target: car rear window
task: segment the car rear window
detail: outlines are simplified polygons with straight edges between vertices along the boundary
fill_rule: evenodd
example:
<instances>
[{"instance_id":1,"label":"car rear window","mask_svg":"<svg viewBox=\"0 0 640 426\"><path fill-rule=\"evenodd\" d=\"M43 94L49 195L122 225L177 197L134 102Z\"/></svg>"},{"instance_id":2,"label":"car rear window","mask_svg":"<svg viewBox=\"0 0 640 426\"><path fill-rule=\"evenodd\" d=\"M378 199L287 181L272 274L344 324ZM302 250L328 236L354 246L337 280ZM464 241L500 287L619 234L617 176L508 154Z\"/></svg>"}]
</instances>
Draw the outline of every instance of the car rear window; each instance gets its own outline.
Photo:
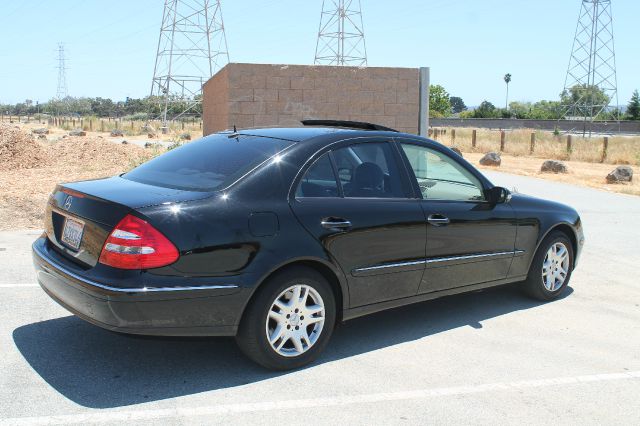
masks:
<instances>
[{"instance_id":1,"label":"car rear window","mask_svg":"<svg viewBox=\"0 0 640 426\"><path fill-rule=\"evenodd\" d=\"M292 142L278 139L239 135L232 137L226 134L216 134L184 145L143 164L122 176L126 179L142 183L169 188L197 191L213 191L226 187L266 160L290 146Z\"/></svg>"}]
</instances>

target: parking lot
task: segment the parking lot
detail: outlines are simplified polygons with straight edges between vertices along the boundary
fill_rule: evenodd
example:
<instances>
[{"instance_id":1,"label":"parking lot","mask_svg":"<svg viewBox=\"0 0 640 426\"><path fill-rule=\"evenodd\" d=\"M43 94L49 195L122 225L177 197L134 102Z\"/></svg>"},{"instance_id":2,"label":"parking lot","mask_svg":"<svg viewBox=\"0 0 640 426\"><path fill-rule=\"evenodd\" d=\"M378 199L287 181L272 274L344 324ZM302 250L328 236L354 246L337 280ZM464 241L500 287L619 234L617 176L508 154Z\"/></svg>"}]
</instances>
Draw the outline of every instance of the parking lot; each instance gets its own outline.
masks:
<instances>
[{"instance_id":1,"label":"parking lot","mask_svg":"<svg viewBox=\"0 0 640 426\"><path fill-rule=\"evenodd\" d=\"M176 424L247 423L336 424L501 424L505 423L604 424L640 424L640 198L525 177L488 172L493 182L532 195L565 202L580 211L585 228L586 246L566 297L552 303L540 303L522 297L515 285L431 301L354 320L339 327L320 361L298 371L279 373L267 371L244 359L231 338L150 338L115 334L82 322L54 303L36 284L31 264L30 245L39 231L0 232L0 424L86 424L95 423Z\"/></svg>"}]
</instances>

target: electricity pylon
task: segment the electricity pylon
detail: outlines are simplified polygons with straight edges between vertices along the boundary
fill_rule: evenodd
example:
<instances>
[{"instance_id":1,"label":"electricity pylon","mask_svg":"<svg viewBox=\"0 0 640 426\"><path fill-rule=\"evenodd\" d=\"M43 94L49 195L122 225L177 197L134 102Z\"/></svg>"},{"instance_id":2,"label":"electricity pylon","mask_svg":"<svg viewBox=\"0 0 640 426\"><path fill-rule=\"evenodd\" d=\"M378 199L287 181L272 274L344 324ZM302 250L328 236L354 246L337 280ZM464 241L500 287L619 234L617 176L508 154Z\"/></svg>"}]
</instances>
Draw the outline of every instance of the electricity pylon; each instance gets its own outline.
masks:
<instances>
[{"instance_id":1,"label":"electricity pylon","mask_svg":"<svg viewBox=\"0 0 640 426\"><path fill-rule=\"evenodd\" d=\"M320 65L357 66L367 66L366 46L360 0L323 0L314 63Z\"/></svg>"},{"instance_id":2,"label":"electricity pylon","mask_svg":"<svg viewBox=\"0 0 640 426\"><path fill-rule=\"evenodd\" d=\"M165 0L151 91L151 96L158 98L161 104L163 126L166 126L168 113L176 118L193 109L201 103L202 85L216 72L229 61L227 43L220 0Z\"/></svg>"},{"instance_id":3,"label":"electricity pylon","mask_svg":"<svg viewBox=\"0 0 640 426\"><path fill-rule=\"evenodd\" d=\"M56 99L62 101L68 96L68 92L66 78L66 59L64 51L64 44L59 42L58 47L58 67L57 65L58 73L58 79L56 95Z\"/></svg>"},{"instance_id":4,"label":"electricity pylon","mask_svg":"<svg viewBox=\"0 0 640 426\"><path fill-rule=\"evenodd\" d=\"M613 101L618 108L617 80L616 71L611 0L582 0L581 8L576 30L562 97L565 118L583 121L583 132L586 132L587 121L590 123L589 134L594 120L602 113L606 111Z\"/></svg>"}]
</instances>

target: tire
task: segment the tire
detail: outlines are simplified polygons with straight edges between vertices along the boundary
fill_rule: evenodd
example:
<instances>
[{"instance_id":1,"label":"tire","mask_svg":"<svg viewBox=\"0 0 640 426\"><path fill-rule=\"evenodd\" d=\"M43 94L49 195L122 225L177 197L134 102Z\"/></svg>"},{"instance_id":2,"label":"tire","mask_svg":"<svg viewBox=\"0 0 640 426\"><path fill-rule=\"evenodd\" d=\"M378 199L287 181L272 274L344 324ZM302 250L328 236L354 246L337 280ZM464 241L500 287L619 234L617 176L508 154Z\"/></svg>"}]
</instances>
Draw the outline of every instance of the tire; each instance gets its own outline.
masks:
<instances>
[{"instance_id":1,"label":"tire","mask_svg":"<svg viewBox=\"0 0 640 426\"><path fill-rule=\"evenodd\" d=\"M336 303L332 287L321 274L310 268L296 266L279 272L261 286L245 311L236 338L237 343L243 353L253 361L269 369L278 370L286 370L298 368L314 361L326 346L334 329L336 316ZM300 302L296 304L291 301L299 288L300 300L305 299L307 303ZM273 345L267 335L275 339ZM320 306L325 309L317 311ZM283 334L275 332L280 329Z\"/></svg>"},{"instance_id":2,"label":"tire","mask_svg":"<svg viewBox=\"0 0 640 426\"><path fill-rule=\"evenodd\" d=\"M535 255L530 267L527 278L523 284L523 288L526 294L535 299L543 301L550 301L559 298L565 290L569 283L572 274L574 263L574 256L572 244L566 234L560 231L552 231L544 239ZM566 249L566 261L563 256L558 256L556 253L561 252L560 248ZM552 247L556 248L555 256L552 251ZM548 254L552 260L547 259ZM567 273L562 273L563 269Z\"/></svg>"}]
</instances>

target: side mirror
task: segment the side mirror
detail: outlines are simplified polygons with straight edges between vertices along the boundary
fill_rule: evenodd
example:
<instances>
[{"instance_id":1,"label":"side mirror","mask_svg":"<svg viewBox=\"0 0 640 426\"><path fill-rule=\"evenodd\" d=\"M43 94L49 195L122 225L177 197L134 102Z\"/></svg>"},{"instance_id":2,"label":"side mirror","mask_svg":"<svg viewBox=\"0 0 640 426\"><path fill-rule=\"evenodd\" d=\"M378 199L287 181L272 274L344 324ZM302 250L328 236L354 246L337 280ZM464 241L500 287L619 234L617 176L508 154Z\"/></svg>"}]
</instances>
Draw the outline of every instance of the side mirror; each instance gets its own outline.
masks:
<instances>
[{"instance_id":1,"label":"side mirror","mask_svg":"<svg viewBox=\"0 0 640 426\"><path fill-rule=\"evenodd\" d=\"M489 201L495 204L508 203L511 199L511 192L507 189L503 187L496 186L488 190L488 197Z\"/></svg>"},{"instance_id":2,"label":"side mirror","mask_svg":"<svg viewBox=\"0 0 640 426\"><path fill-rule=\"evenodd\" d=\"M347 168L339 168L338 171L339 179L343 182L351 182L352 178L352 174L351 169Z\"/></svg>"}]
</instances>

